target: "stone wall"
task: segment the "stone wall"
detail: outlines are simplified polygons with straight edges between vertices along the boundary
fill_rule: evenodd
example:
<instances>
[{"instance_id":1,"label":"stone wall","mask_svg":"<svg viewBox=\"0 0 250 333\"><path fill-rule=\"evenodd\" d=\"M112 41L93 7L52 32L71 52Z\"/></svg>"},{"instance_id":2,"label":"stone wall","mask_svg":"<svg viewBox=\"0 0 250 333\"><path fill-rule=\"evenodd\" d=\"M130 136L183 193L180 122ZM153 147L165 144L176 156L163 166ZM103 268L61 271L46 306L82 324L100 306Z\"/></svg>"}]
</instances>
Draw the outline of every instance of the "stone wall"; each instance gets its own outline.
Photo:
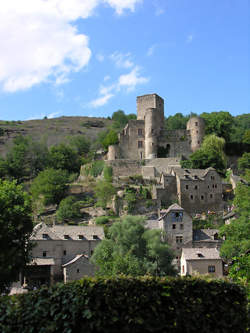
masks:
<instances>
[{"instance_id":1,"label":"stone wall","mask_svg":"<svg viewBox=\"0 0 250 333\"><path fill-rule=\"evenodd\" d=\"M106 161L106 164L112 167L113 171L113 177L140 175L141 175L142 165L142 164L140 160L136 160L120 159L121 160Z\"/></svg>"}]
</instances>

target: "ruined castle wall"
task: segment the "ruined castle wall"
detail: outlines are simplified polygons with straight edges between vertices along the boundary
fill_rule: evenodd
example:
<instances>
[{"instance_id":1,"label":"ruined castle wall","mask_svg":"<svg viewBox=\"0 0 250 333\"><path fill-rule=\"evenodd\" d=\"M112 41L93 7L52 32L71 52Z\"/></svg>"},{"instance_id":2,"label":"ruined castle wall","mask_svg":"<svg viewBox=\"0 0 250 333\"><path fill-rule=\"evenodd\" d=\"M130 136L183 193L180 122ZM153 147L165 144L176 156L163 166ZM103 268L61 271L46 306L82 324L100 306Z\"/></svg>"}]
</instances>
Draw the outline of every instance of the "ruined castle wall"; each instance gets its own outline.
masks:
<instances>
[{"instance_id":1,"label":"ruined castle wall","mask_svg":"<svg viewBox=\"0 0 250 333\"><path fill-rule=\"evenodd\" d=\"M187 159L192 152L191 147L191 139L190 132L186 130L165 130L161 131L160 136L158 142L159 147L162 147L167 148L167 157L185 156Z\"/></svg>"},{"instance_id":2,"label":"ruined castle wall","mask_svg":"<svg viewBox=\"0 0 250 333\"><path fill-rule=\"evenodd\" d=\"M177 199L177 187L176 180L175 176L169 176L164 176L164 184L163 186L159 185L154 186L153 190L154 192L155 198L157 198L160 207L167 207L174 203Z\"/></svg>"},{"instance_id":3,"label":"ruined castle wall","mask_svg":"<svg viewBox=\"0 0 250 333\"><path fill-rule=\"evenodd\" d=\"M144 150L145 152L145 141L144 137L145 137L144 121L142 120L129 120L129 122L120 135L119 149L120 151L120 158L127 159L144 159L145 157Z\"/></svg>"},{"instance_id":4,"label":"ruined castle wall","mask_svg":"<svg viewBox=\"0 0 250 333\"><path fill-rule=\"evenodd\" d=\"M178 192L179 202L182 207L189 213L201 213L209 211L207 210L218 212L223 209L222 192L222 185L220 177L215 171L209 171L207 175L204 180L199 180L179 179L179 185Z\"/></svg>"},{"instance_id":5,"label":"ruined castle wall","mask_svg":"<svg viewBox=\"0 0 250 333\"><path fill-rule=\"evenodd\" d=\"M141 166L141 161L137 160L119 159L121 160L106 161L106 164L112 167L113 173L113 177L121 177L137 175L141 175L142 165Z\"/></svg>"},{"instance_id":6,"label":"ruined castle wall","mask_svg":"<svg viewBox=\"0 0 250 333\"><path fill-rule=\"evenodd\" d=\"M108 152L107 156L108 160L113 160L118 159L120 154L119 150L119 146L117 145L110 145L108 148Z\"/></svg>"}]
</instances>

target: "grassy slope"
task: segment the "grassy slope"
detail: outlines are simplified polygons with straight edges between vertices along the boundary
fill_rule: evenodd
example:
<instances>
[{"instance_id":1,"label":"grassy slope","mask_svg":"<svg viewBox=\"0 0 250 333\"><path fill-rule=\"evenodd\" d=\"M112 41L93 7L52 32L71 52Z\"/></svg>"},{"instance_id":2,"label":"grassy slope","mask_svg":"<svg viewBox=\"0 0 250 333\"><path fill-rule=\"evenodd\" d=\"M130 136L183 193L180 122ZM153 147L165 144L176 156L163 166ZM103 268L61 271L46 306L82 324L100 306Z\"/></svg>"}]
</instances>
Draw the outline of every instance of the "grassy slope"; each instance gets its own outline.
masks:
<instances>
[{"instance_id":1,"label":"grassy slope","mask_svg":"<svg viewBox=\"0 0 250 333\"><path fill-rule=\"evenodd\" d=\"M112 121L105 118L74 117L57 117L59 118L48 119L44 119L24 121L0 121L0 128L4 130L4 134L0 136L0 154L5 155L11 145L13 139L19 135L31 136L35 140L46 140L48 145L49 146L54 145L61 142L65 140L67 136L71 136L83 134L92 141L97 137L98 133L106 128L111 125ZM83 123L90 122L92 123L101 122L103 123L103 127L84 126Z\"/></svg>"}]
</instances>

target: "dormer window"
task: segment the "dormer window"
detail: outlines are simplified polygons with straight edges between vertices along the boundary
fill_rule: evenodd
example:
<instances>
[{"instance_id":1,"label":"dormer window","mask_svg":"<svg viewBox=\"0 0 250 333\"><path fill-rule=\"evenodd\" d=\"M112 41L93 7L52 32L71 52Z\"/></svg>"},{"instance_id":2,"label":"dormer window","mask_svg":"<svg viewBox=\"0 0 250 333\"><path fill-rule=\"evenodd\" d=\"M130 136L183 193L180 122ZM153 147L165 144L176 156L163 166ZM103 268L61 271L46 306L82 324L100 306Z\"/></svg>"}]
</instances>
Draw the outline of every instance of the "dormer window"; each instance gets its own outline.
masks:
<instances>
[{"instance_id":1,"label":"dormer window","mask_svg":"<svg viewBox=\"0 0 250 333\"><path fill-rule=\"evenodd\" d=\"M200 258L204 257L202 253L198 252L197 251L197 256Z\"/></svg>"},{"instance_id":2,"label":"dormer window","mask_svg":"<svg viewBox=\"0 0 250 333\"><path fill-rule=\"evenodd\" d=\"M67 240L70 238L69 235L64 235L64 239L68 239Z\"/></svg>"},{"instance_id":3,"label":"dormer window","mask_svg":"<svg viewBox=\"0 0 250 333\"><path fill-rule=\"evenodd\" d=\"M85 239L84 238L84 236L82 235L78 235L78 238L81 240Z\"/></svg>"},{"instance_id":4,"label":"dormer window","mask_svg":"<svg viewBox=\"0 0 250 333\"><path fill-rule=\"evenodd\" d=\"M98 235L93 235L93 239L97 240L98 239L99 239Z\"/></svg>"},{"instance_id":5,"label":"dormer window","mask_svg":"<svg viewBox=\"0 0 250 333\"><path fill-rule=\"evenodd\" d=\"M44 239L48 239L48 234L42 234L42 238Z\"/></svg>"}]
</instances>

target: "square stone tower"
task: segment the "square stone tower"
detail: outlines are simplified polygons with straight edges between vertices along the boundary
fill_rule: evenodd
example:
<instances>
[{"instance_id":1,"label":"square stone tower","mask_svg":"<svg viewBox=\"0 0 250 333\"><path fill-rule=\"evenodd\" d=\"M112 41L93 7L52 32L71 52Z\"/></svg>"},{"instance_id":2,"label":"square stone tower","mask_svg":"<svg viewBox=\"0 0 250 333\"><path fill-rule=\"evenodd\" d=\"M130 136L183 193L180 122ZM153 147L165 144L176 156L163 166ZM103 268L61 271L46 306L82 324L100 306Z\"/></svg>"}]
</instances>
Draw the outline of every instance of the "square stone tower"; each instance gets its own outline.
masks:
<instances>
[{"instance_id":1,"label":"square stone tower","mask_svg":"<svg viewBox=\"0 0 250 333\"><path fill-rule=\"evenodd\" d=\"M160 121L164 121L164 101L161 97L156 94L146 94L148 95L138 96L137 99L137 120L145 120L145 116L146 110L150 108L152 109L156 109L158 114L160 115Z\"/></svg>"}]
</instances>

